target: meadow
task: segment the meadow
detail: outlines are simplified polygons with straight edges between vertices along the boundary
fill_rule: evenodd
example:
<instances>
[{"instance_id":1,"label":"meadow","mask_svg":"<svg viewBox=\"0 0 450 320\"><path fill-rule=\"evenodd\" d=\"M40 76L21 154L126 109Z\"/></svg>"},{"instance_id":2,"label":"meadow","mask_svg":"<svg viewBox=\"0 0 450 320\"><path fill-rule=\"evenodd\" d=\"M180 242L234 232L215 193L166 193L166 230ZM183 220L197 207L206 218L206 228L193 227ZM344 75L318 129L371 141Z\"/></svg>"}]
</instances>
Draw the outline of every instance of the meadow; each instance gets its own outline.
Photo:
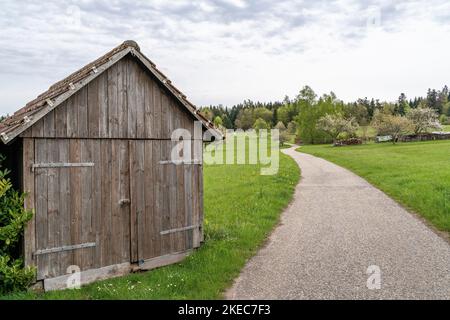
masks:
<instances>
[{"instance_id":1,"label":"meadow","mask_svg":"<svg viewBox=\"0 0 450 320\"><path fill-rule=\"evenodd\" d=\"M298 151L320 157L351 170L396 200L405 207L420 215L441 231L450 232L450 141L433 141L431 142L402 143L395 145L390 143L380 144L368 144L359 146L343 147L335 147L328 145L306 146L299 148Z\"/></svg>"},{"instance_id":2,"label":"meadow","mask_svg":"<svg viewBox=\"0 0 450 320\"><path fill-rule=\"evenodd\" d=\"M293 159L280 153L280 168L278 174L271 176L261 176L261 165L205 165L204 170L205 236L205 244L181 263L143 273L136 273L123 277L100 282L83 287L79 290L69 290L44 293L28 292L18 293L2 297L2 299L215 299L222 298L225 291L239 274L248 259L254 255L277 224L282 211L289 203L300 177L300 171Z\"/></svg>"}]
</instances>

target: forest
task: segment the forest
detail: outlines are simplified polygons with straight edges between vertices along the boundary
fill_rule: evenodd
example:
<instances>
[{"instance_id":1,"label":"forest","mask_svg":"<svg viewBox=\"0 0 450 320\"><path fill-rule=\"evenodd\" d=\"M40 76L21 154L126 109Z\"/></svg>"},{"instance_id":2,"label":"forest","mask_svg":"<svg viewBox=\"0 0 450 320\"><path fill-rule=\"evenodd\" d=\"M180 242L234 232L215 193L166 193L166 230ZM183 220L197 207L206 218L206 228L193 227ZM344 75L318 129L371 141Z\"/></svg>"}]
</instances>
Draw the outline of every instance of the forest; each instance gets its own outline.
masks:
<instances>
[{"instance_id":1,"label":"forest","mask_svg":"<svg viewBox=\"0 0 450 320\"><path fill-rule=\"evenodd\" d=\"M411 110L423 110L418 116L424 116L421 114L432 113L427 122L434 119L443 125L448 125L450 116L450 95L449 88L445 85L441 90L429 89L425 96L408 99L405 93L401 93L397 101L391 102L382 101L378 99L361 98L353 102L345 102L339 99L333 92L319 96L311 87L306 86L301 89L296 97L291 98L287 96L281 101L277 101L264 103L247 100L231 107L226 107L221 105L202 107L201 112L218 127L224 129L263 129L276 128L281 129L288 135L294 135L300 142L313 144L329 142L335 138L325 123L328 117L329 122L339 120L354 124L350 134L359 127L364 136L383 115L388 115L393 122L397 123L411 115L409 118L417 117Z\"/></svg>"}]
</instances>

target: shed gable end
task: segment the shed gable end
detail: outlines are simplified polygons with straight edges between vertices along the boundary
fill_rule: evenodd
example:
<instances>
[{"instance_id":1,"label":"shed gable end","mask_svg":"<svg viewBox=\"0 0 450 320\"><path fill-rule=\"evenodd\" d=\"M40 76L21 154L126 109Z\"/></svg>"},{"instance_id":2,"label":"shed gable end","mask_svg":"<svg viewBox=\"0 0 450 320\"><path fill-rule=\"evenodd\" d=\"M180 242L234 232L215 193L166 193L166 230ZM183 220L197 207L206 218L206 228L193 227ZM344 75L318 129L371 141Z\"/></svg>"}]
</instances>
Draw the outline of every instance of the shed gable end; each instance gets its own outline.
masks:
<instances>
[{"instance_id":1,"label":"shed gable end","mask_svg":"<svg viewBox=\"0 0 450 320\"><path fill-rule=\"evenodd\" d=\"M21 137L48 138L98 138L121 139L170 139L172 131L178 128L187 129L193 137L194 118L154 77L133 58L128 55L119 61L52 111L46 115L23 133Z\"/></svg>"}]
</instances>

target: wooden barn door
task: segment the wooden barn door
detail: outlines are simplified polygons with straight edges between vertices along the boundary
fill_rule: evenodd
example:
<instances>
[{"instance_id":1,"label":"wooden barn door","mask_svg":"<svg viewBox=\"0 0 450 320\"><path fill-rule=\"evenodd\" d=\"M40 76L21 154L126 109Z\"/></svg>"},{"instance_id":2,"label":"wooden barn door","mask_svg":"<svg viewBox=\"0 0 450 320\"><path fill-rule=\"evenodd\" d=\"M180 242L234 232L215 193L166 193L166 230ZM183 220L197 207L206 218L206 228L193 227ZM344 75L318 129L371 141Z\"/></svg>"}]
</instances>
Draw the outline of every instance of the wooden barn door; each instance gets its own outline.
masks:
<instances>
[{"instance_id":1,"label":"wooden barn door","mask_svg":"<svg viewBox=\"0 0 450 320\"><path fill-rule=\"evenodd\" d=\"M114 140L44 139L36 139L34 162L31 173L34 177L35 211L35 250L33 254L37 268L37 279L39 280L66 275L70 266L78 266L81 271L130 262L130 211L131 207L129 169L130 169L128 141Z\"/></svg>"},{"instance_id":2,"label":"wooden barn door","mask_svg":"<svg viewBox=\"0 0 450 320\"><path fill-rule=\"evenodd\" d=\"M155 258L181 253L199 246L201 238L200 229L201 210L202 206L201 199L201 166L197 163L173 164L170 159L171 150L176 144L171 141L130 141L131 230L131 244L132 262L144 263ZM166 260L170 263L170 257Z\"/></svg>"}]
</instances>

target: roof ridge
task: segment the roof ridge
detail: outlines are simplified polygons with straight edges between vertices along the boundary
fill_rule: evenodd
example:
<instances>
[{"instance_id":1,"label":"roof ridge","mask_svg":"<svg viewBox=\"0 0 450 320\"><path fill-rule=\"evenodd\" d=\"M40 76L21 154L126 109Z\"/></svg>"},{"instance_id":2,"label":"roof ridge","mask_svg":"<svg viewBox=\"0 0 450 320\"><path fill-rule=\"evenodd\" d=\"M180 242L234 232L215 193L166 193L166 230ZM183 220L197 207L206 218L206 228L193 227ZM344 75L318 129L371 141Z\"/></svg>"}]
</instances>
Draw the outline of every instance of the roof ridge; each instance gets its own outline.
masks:
<instances>
[{"instance_id":1,"label":"roof ridge","mask_svg":"<svg viewBox=\"0 0 450 320\"><path fill-rule=\"evenodd\" d=\"M3 139L4 134L13 132L11 139L16 137L16 131L20 131L21 126L26 129L40 119L40 113L45 105L49 105L49 113L53 108L53 100L65 95L71 90L75 89L76 85L81 83L83 87L82 81L91 77L88 82L94 79L93 73L97 73L97 67L103 72L102 67L112 61L114 57L128 48L133 56L138 55L142 63L147 64L146 68L153 73L157 73L159 79L163 84L198 120L202 121L206 128L215 129L211 122L200 113L195 105L188 101L186 95L173 85L166 75L156 68L156 65L140 51L139 45L134 40L127 40L102 56L49 87L49 89L28 103L22 108L18 110L11 116L0 122L0 131L4 142L9 139ZM30 117L38 115L38 119L27 121Z\"/></svg>"}]
</instances>

